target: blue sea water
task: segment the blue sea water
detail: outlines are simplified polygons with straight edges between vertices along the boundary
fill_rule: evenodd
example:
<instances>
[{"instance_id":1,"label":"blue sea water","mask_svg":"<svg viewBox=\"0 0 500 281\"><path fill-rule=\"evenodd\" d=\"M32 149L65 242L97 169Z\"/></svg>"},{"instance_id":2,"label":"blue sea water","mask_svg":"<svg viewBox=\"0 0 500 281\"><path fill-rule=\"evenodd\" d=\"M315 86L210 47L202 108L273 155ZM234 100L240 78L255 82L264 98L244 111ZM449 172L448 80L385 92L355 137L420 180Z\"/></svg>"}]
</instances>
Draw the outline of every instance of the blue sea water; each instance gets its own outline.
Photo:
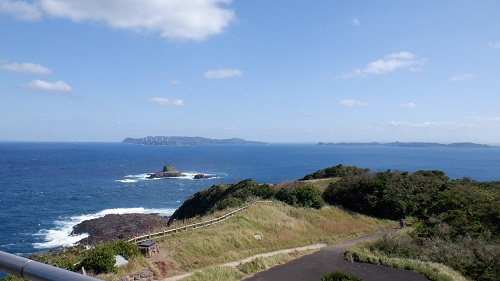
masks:
<instances>
[{"instance_id":1,"label":"blue sea water","mask_svg":"<svg viewBox=\"0 0 500 281\"><path fill-rule=\"evenodd\" d=\"M0 250L24 256L31 253L74 243L84 236L73 237L69 235L72 227L81 221L111 213L157 213L169 215L188 197L194 193L218 183L231 183L250 178L258 182L274 183L298 179L317 170L340 164L369 168L374 171L397 170L413 171L433 169L442 170L451 178L461 178L466 176L479 181L500 181L500 149L438 148L355 147L321 146L311 144L289 145L282 144L260 145L210 146L147 146L116 143L0 143ZM191 177L147 180L146 174L161 171L164 164L169 164ZM214 175L212 179L194 180L191 176L197 173Z\"/></svg>"}]
</instances>

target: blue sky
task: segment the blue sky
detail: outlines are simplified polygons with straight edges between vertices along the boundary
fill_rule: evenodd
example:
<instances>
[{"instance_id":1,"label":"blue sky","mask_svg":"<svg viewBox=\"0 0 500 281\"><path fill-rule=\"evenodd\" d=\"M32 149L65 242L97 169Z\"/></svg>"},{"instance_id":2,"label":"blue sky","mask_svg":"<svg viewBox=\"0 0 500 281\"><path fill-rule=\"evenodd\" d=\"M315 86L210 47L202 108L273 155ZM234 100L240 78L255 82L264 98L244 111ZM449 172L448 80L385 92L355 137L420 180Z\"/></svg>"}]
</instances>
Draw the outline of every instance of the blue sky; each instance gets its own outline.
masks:
<instances>
[{"instance_id":1,"label":"blue sky","mask_svg":"<svg viewBox=\"0 0 500 281\"><path fill-rule=\"evenodd\" d=\"M23 0L0 0L0 139L26 141L120 141L124 138L162 135L222 138L234 137L280 143L363 141L415 141L500 143L500 0L389 1L215 0Z\"/></svg>"}]
</instances>

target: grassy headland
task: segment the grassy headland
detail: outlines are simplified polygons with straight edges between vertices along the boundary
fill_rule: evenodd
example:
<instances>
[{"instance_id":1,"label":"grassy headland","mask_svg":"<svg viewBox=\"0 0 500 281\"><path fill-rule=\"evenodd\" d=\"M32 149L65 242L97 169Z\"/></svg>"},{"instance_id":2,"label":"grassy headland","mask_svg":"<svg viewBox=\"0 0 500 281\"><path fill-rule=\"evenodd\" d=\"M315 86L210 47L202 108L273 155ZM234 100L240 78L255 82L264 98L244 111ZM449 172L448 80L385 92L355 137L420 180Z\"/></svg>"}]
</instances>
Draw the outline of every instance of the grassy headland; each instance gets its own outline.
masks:
<instances>
[{"instance_id":1,"label":"grassy headland","mask_svg":"<svg viewBox=\"0 0 500 281\"><path fill-rule=\"evenodd\" d=\"M395 221L381 220L343 210L337 207L327 206L320 209L309 209L293 207L280 202L261 203L254 206L222 223L193 231L188 231L164 238L159 241L160 248L170 250L170 255L160 262L171 266L170 271L166 272L167 276L194 270L237 260L260 253L320 243L332 244L368 233L395 226ZM259 235L262 239L256 239L254 235Z\"/></svg>"},{"instance_id":2,"label":"grassy headland","mask_svg":"<svg viewBox=\"0 0 500 281\"><path fill-rule=\"evenodd\" d=\"M338 165L306 176L301 180L272 185L246 180L232 184L218 184L194 194L174 213L169 222L171 229L184 224L208 220L255 201L264 199L270 202L256 204L225 221L211 226L183 232L156 240L162 250L160 254L150 259L134 257L130 266L120 269L113 274L99 275L103 279L114 280L132 273L140 268L147 267L159 278L205 269L209 280L216 274L230 275L233 281L257 270L290 259L293 255L272 259L257 261L239 268L225 269L218 265L266 252L320 243L332 244L378 230L396 226L395 218L413 217L416 222L412 231L406 231L401 235L388 236L351 252L349 256L353 259L415 269L436 280L460 280L461 277L438 277L428 272L441 271L442 266L435 267L435 263L442 263L466 276L475 280L498 280L500 264L499 228L500 214L500 182L477 182L467 178L452 181L441 171L418 171L413 173L394 171L373 173L368 169ZM59 252L55 254L41 255L36 258L61 266L80 260L91 260L88 252L70 251L70 257ZM105 253L131 250L124 245L116 246L110 245L101 246L108 249L97 251ZM204 280L203 274L199 272L193 280Z\"/></svg>"}]
</instances>

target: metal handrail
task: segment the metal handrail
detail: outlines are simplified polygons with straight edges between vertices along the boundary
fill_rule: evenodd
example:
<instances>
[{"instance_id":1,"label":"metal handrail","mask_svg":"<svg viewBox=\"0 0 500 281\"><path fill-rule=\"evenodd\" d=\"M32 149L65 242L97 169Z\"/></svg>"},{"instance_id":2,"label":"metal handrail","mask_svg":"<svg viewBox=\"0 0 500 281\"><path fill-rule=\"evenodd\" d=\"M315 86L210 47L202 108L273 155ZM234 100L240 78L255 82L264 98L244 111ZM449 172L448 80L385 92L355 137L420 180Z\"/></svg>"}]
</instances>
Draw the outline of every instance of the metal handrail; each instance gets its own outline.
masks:
<instances>
[{"instance_id":1,"label":"metal handrail","mask_svg":"<svg viewBox=\"0 0 500 281\"><path fill-rule=\"evenodd\" d=\"M70 280L79 281L102 281L102 280L63 269L39 262L0 251L0 271L22 278L35 281L66 281Z\"/></svg>"},{"instance_id":2,"label":"metal handrail","mask_svg":"<svg viewBox=\"0 0 500 281\"><path fill-rule=\"evenodd\" d=\"M34 281L65 281L69 280L80 281L102 281L102 280L46 264L0 251L0 272L4 272L15 276ZM178 231L190 228L195 228L202 227L218 223L227 219L235 214L244 210L258 203L271 202L273 201L257 201L253 203L226 214L207 221L200 222L173 229L165 230L155 233L132 238L128 242L138 243L142 242L144 238L149 238L147 239L162 237Z\"/></svg>"}]
</instances>

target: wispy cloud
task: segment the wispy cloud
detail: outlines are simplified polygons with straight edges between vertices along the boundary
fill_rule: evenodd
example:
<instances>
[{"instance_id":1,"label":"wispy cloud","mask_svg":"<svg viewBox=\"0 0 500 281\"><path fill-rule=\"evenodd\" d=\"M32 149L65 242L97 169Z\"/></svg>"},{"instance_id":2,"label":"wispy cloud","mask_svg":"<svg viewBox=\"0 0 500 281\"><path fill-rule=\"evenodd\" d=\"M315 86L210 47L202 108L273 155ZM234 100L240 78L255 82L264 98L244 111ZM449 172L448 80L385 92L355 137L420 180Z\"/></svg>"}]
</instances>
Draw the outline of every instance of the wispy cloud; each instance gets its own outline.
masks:
<instances>
[{"instance_id":1,"label":"wispy cloud","mask_svg":"<svg viewBox=\"0 0 500 281\"><path fill-rule=\"evenodd\" d=\"M411 109L418 108L418 105L412 102L407 103L401 104L398 106L402 108Z\"/></svg>"},{"instance_id":2,"label":"wispy cloud","mask_svg":"<svg viewBox=\"0 0 500 281\"><path fill-rule=\"evenodd\" d=\"M411 128L472 128L482 126L494 126L500 124L500 117L496 116L475 116L473 117L468 117L462 120L458 121L429 121L415 122L395 121L391 121L387 124L392 127Z\"/></svg>"},{"instance_id":3,"label":"wispy cloud","mask_svg":"<svg viewBox=\"0 0 500 281\"><path fill-rule=\"evenodd\" d=\"M179 99L172 100L165 98L155 97L147 100L147 102L153 103L165 106L184 106L184 101Z\"/></svg>"},{"instance_id":4,"label":"wispy cloud","mask_svg":"<svg viewBox=\"0 0 500 281\"><path fill-rule=\"evenodd\" d=\"M3 70L22 73L41 74L51 74L52 72L50 69L41 65L32 63L9 63L7 64L1 65L1 69Z\"/></svg>"},{"instance_id":5,"label":"wispy cloud","mask_svg":"<svg viewBox=\"0 0 500 281\"><path fill-rule=\"evenodd\" d=\"M0 0L0 12L9 14L17 19L30 21L39 20L44 16L68 19L76 23L87 22L101 22L112 28L126 29L146 33L154 32L165 38L172 39L203 40L212 35L221 33L228 25L236 20L234 11L223 6L231 3L233 0L208 0L204 1L194 0L144 1L129 0L113 1L91 0L80 1L68 0L36 0L30 1L8 0Z\"/></svg>"},{"instance_id":6,"label":"wispy cloud","mask_svg":"<svg viewBox=\"0 0 500 281\"><path fill-rule=\"evenodd\" d=\"M361 26L361 20L359 18L355 17L353 19L352 17L351 23L355 26Z\"/></svg>"},{"instance_id":7,"label":"wispy cloud","mask_svg":"<svg viewBox=\"0 0 500 281\"><path fill-rule=\"evenodd\" d=\"M227 69L221 68L223 69L213 70L209 70L204 73L204 76L209 79L222 79L234 77L243 75L243 71L242 71L238 69Z\"/></svg>"},{"instance_id":8,"label":"wispy cloud","mask_svg":"<svg viewBox=\"0 0 500 281\"><path fill-rule=\"evenodd\" d=\"M338 104L345 107L354 107L363 106L367 106L368 104L369 103L353 99L346 99L339 101L339 103Z\"/></svg>"},{"instance_id":9,"label":"wispy cloud","mask_svg":"<svg viewBox=\"0 0 500 281\"><path fill-rule=\"evenodd\" d=\"M396 127L415 128L423 128L438 127L454 125L457 123L455 122L436 122L432 121L414 122L415 123L400 121L390 121L388 125Z\"/></svg>"},{"instance_id":10,"label":"wispy cloud","mask_svg":"<svg viewBox=\"0 0 500 281\"><path fill-rule=\"evenodd\" d=\"M363 68L359 68L353 71L342 74L337 76L337 78L348 79L358 77L365 77L369 75L377 74L383 74L395 71L400 69L404 69L415 70L423 64L425 60L417 59L412 53L408 52L400 52L387 55L382 59L370 62Z\"/></svg>"},{"instance_id":11,"label":"wispy cloud","mask_svg":"<svg viewBox=\"0 0 500 281\"><path fill-rule=\"evenodd\" d=\"M53 82L49 82L41 80L34 80L24 85L24 88L31 90L55 91L60 92L70 92L73 90L72 89L66 82L62 81Z\"/></svg>"},{"instance_id":12,"label":"wispy cloud","mask_svg":"<svg viewBox=\"0 0 500 281\"><path fill-rule=\"evenodd\" d=\"M171 85L179 85L183 82L179 79L177 78L172 79L168 80L168 83Z\"/></svg>"},{"instance_id":13,"label":"wispy cloud","mask_svg":"<svg viewBox=\"0 0 500 281\"><path fill-rule=\"evenodd\" d=\"M495 41L497 42L489 42L488 45L492 48L496 49L500 49L500 41Z\"/></svg>"},{"instance_id":14,"label":"wispy cloud","mask_svg":"<svg viewBox=\"0 0 500 281\"><path fill-rule=\"evenodd\" d=\"M19 20L28 21L34 21L40 19L42 15L42 11L41 11L39 6L35 3L31 3L24 1L4 0L0 0L0 12L6 13L11 15L15 18Z\"/></svg>"},{"instance_id":15,"label":"wispy cloud","mask_svg":"<svg viewBox=\"0 0 500 281\"><path fill-rule=\"evenodd\" d=\"M465 119L468 123L481 125L482 124L495 124L500 123L500 117L496 116L472 116L474 117L469 117Z\"/></svg>"},{"instance_id":16,"label":"wispy cloud","mask_svg":"<svg viewBox=\"0 0 500 281\"><path fill-rule=\"evenodd\" d=\"M449 78L449 81L454 82L458 82L462 81L469 80L475 77L476 76L470 73L465 73L467 74L452 76L454 77Z\"/></svg>"}]
</instances>

